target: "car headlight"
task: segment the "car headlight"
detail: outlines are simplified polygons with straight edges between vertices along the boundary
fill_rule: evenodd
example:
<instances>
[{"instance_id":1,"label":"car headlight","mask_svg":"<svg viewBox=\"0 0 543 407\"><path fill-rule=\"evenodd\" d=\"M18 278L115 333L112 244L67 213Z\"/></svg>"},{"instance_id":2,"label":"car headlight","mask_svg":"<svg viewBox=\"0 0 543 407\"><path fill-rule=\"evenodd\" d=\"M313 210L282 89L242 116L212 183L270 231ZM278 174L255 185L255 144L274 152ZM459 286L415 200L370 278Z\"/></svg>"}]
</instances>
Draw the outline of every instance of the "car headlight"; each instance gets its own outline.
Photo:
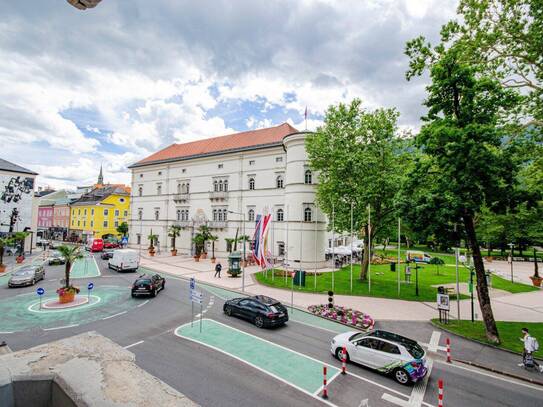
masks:
<instances>
[{"instance_id":1,"label":"car headlight","mask_svg":"<svg viewBox=\"0 0 543 407\"><path fill-rule=\"evenodd\" d=\"M335 339L332 339L331 343L334 344L335 344Z\"/></svg>"}]
</instances>

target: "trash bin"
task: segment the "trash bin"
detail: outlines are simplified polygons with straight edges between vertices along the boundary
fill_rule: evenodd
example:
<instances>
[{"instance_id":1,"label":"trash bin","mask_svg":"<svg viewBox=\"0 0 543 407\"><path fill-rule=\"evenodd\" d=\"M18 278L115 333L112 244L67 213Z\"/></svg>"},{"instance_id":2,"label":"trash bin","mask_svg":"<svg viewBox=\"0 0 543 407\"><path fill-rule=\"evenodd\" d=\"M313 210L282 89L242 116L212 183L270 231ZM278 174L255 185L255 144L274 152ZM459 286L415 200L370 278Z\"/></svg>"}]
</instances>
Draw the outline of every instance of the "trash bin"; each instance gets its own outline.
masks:
<instances>
[{"instance_id":1,"label":"trash bin","mask_svg":"<svg viewBox=\"0 0 543 407\"><path fill-rule=\"evenodd\" d=\"M391 262L390 265L390 271L395 272L396 270L396 264L395 262Z\"/></svg>"},{"instance_id":2,"label":"trash bin","mask_svg":"<svg viewBox=\"0 0 543 407\"><path fill-rule=\"evenodd\" d=\"M489 287L491 287L491 273L490 271L486 271L485 273L487 285Z\"/></svg>"},{"instance_id":3,"label":"trash bin","mask_svg":"<svg viewBox=\"0 0 543 407\"><path fill-rule=\"evenodd\" d=\"M294 281L294 285L300 286L304 286L305 288L306 282L306 272L303 270L298 270L295 272Z\"/></svg>"}]
</instances>

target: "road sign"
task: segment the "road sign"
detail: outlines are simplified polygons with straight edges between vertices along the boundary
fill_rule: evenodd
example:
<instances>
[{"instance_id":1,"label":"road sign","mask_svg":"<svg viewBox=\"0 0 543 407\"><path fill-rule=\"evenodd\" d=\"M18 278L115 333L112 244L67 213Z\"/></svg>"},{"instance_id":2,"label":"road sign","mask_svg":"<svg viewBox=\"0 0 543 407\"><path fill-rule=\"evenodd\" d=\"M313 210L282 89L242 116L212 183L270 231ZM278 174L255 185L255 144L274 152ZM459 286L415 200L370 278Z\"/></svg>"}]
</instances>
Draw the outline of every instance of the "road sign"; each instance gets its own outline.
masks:
<instances>
[{"instance_id":1,"label":"road sign","mask_svg":"<svg viewBox=\"0 0 543 407\"><path fill-rule=\"evenodd\" d=\"M450 306L449 295L447 294L442 294L438 293L437 296L437 306L439 310L444 310L448 311L450 310Z\"/></svg>"},{"instance_id":2,"label":"road sign","mask_svg":"<svg viewBox=\"0 0 543 407\"><path fill-rule=\"evenodd\" d=\"M92 290L94 288L94 284L91 282L89 282L87 288L89 289L87 290Z\"/></svg>"},{"instance_id":3,"label":"road sign","mask_svg":"<svg viewBox=\"0 0 543 407\"><path fill-rule=\"evenodd\" d=\"M195 288L195 280L196 279L192 278L190 280L190 290L194 290Z\"/></svg>"},{"instance_id":4,"label":"road sign","mask_svg":"<svg viewBox=\"0 0 543 407\"><path fill-rule=\"evenodd\" d=\"M36 291L39 296L43 295L45 292L45 290L43 288L39 287Z\"/></svg>"},{"instance_id":5,"label":"road sign","mask_svg":"<svg viewBox=\"0 0 543 407\"><path fill-rule=\"evenodd\" d=\"M202 292L194 291L196 290L191 290L190 297L191 301L195 303L202 304L203 298L203 296Z\"/></svg>"},{"instance_id":6,"label":"road sign","mask_svg":"<svg viewBox=\"0 0 543 407\"><path fill-rule=\"evenodd\" d=\"M127 237L123 237L121 240L121 244L125 245L128 244L128 239Z\"/></svg>"}]
</instances>

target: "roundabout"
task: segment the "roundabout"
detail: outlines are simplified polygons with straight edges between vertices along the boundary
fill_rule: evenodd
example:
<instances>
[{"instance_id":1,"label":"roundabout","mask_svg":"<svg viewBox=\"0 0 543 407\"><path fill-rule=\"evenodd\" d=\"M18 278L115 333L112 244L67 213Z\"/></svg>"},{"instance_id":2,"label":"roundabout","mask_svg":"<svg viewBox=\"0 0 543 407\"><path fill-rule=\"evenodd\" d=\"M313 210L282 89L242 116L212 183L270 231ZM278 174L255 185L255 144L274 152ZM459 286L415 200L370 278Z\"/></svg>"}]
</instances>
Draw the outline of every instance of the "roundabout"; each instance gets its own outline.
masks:
<instances>
[{"instance_id":1,"label":"roundabout","mask_svg":"<svg viewBox=\"0 0 543 407\"><path fill-rule=\"evenodd\" d=\"M43 312L54 311L52 312L70 311L74 308L78 307L80 308L85 307L89 307L97 304L101 301L101 297L94 295L77 295L74 301L69 303L60 303L56 298L51 298L45 301L40 302L38 301L32 304L27 309L32 312Z\"/></svg>"}]
</instances>

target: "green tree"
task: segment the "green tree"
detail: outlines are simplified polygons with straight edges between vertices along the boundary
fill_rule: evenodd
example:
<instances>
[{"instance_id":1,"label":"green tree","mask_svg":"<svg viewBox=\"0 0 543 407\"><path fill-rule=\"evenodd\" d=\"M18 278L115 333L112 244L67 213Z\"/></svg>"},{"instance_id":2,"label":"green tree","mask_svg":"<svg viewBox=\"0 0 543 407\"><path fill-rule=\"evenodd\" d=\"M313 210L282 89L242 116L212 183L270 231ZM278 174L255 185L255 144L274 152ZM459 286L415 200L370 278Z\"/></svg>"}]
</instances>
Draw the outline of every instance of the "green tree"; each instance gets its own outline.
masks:
<instances>
[{"instance_id":1,"label":"green tree","mask_svg":"<svg viewBox=\"0 0 543 407\"><path fill-rule=\"evenodd\" d=\"M154 250L154 245L158 239L158 235L157 234L153 234L152 229L150 233L147 237L149 242L149 250Z\"/></svg>"},{"instance_id":2,"label":"green tree","mask_svg":"<svg viewBox=\"0 0 543 407\"><path fill-rule=\"evenodd\" d=\"M12 245L13 244L13 240L11 237L7 236L8 237L0 237L0 267L4 266L3 261L4 254L5 252L5 248Z\"/></svg>"},{"instance_id":3,"label":"green tree","mask_svg":"<svg viewBox=\"0 0 543 407\"><path fill-rule=\"evenodd\" d=\"M338 232L349 231L351 226L350 213L353 204L353 226L360 236L364 236L365 248L361 266L360 279L366 280L369 260L368 253L368 205L371 209L371 233L372 241L395 217L395 197L408 161L404 148L404 141L398 134L397 123L398 113L393 109L379 109L372 111L364 109L360 100L355 98L349 105L341 104L329 107L326 113L323 126L318 129L316 133L307 138L306 145L310 167L318 173L317 199L319 206L327 215L329 219L334 218L334 227Z\"/></svg>"},{"instance_id":4,"label":"green tree","mask_svg":"<svg viewBox=\"0 0 543 407\"><path fill-rule=\"evenodd\" d=\"M127 222L122 222L116 229L117 232L123 237L125 237L128 233L129 228Z\"/></svg>"},{"instance_id":5,"label":"green tree","mask_svg":"<svg viewBox=\"0 0 543 407\"><path fill-rule=\"evenodd\" d=\"M74 264L76 260L83 258L83 254L80 251L80 247L76 246L68 245L62 245L57 248L58 251L65 260L65 283L64 288L68 289L71 287L70 282L70 273L72 264Z\"/></svg>"},{"instance_id":6,"label":"green tree","mask_svg":"<svg viewBox=\"0 0 543 407\"><path fill-rule=\"evenodd\" d=\"M212 235L209 238L209 239L212 243L212 259L215 259L215 242L219 240L218 236Z\"/></svg>"},{"instance_id":7,"label":"green tree","mask_svg":"<svg viewBox=\"0 0 543 407\"><path fill-rule=\"evenodd\" d=\"M172 248L172 250L176 250L176 238L180 236L181 227L178 225L172 225L169 227L168 236L172 238L171 242Z\"/></svg>"}]
</instances>

